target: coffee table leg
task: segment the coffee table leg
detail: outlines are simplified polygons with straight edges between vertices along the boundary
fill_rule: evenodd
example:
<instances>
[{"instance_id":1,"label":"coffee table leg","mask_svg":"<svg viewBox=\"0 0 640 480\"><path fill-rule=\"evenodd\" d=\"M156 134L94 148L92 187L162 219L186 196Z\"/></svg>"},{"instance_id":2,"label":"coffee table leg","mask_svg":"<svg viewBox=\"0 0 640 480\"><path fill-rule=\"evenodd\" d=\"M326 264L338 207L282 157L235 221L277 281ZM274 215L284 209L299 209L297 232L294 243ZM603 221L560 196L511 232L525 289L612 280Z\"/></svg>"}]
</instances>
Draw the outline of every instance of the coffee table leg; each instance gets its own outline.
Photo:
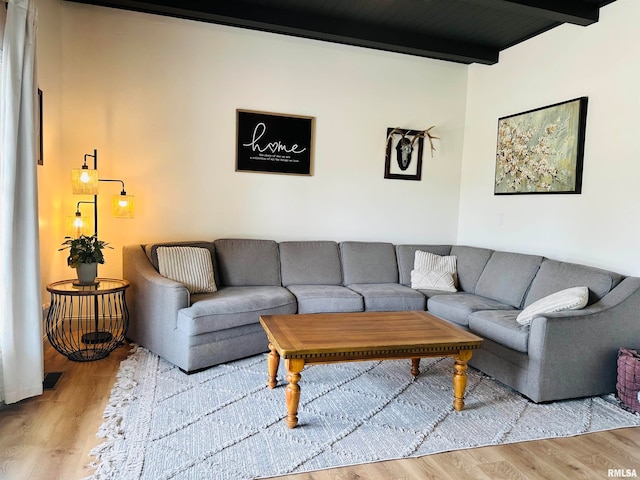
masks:
<instances>
[{"instance_id":1,"label":"coffee table leg","mask_svg":"<svg viewBox=\"0 0 640 480\"><path fill-rule=\"evenodd\" d=\"M279 364L280 357L274 345L270 341L269 346L270 352L268 355L268 384L269 388L274 389L277 385L277 372Z\"/></svg>"},{"instance_id":2,"label":"coffee table leg","mask_svg":"<svg viewBox=\"0 0 640 480\"><path fill-rule=\"evenodd\" d=\"M301 377L300 373L304 366L304 359L285 359L285 365L288 371L287 378L289 383L286 388L286 395L287 415L286 420L287 426L291 429L295 427L298 423L298 419L297 415L300 396L300 388L298 384Z\"/></svg>"},{"instance_id":3,"label":"coffee table leg","mask_svg":"<svg viewBox=\"0 0 640 480\"><path fill-rule=\"evenodd\" d=\"M411 361L412 366L411 370L411 374L415 377L419 376L420 371L419 370L420 358L412 358Z\"/></svg>"},{"instance_id":4,"label":"coffee table leg","mask_svg":"<svg viewBox=\"0 0 640 480\"><path fill-rule=\"evenodd\" d=\"M468 360L472 357L472 350L462 350L455 357L453 380L454 394L453 406L456 411L461 411L464 407L464 397L467 381L466 373Z\"/></svg>"}]
</instances>

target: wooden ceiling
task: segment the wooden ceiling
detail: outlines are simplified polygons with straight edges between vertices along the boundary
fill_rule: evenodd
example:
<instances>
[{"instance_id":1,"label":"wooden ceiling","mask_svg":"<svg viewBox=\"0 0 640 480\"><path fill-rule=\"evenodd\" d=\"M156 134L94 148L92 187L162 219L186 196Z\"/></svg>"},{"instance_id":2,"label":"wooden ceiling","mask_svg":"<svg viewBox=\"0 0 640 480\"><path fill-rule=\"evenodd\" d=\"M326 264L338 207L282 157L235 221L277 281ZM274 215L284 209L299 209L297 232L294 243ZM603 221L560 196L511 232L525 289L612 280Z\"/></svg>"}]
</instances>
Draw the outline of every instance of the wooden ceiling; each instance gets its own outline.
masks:
<instances>
[{"instance_id":1,"label":"wooden ceiling","mask_svg":"<svg viewBox=\"0 0 640 480\"><path fill-rule=\"evenodd\" d=\"M153 0L66 0L76 2L170 16L333 42L468 64L474 63L493 64L498 62L500 51L564 23L587 26L598 21L600 8L616 0Z\"/></svg>"}]
</instances>

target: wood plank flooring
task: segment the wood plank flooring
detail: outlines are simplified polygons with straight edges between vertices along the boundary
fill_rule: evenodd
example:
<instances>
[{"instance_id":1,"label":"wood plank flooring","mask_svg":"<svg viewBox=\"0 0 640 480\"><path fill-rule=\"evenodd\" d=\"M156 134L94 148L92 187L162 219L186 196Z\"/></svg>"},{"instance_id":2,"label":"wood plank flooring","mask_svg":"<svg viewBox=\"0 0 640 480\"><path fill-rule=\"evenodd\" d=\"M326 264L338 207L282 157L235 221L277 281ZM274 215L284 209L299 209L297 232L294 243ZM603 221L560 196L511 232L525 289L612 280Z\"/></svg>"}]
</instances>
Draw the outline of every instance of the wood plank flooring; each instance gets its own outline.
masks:
<instances>
[{"instance_id":1,"label":"wood plank flooring","mask_svg":"<svg viewBox=\"0 0 640 480\"><path fill-rule=\"evenodd\" d=\"M102 422L102 415L120 363L128 354L129 346L125 345L112 352L108 358L99 361L83 363L71 362L48 346L45 349L45 372L64 372L55 389L47 391L41 396L0 408L0 480L77 480L91 474L92 470L85 465L90 462L89 451L102 441L94 436ZM396 460L280 477L279 480L436 480L480 479L484 480L517 479L545 480L550 479L608 479L609 469L633 469L640 477L640 426L590 434L576 437L545 440L457 451L427 456L417 459Z\"/></svg>"},{"instance_id":2,"label":"wood plank flooring","mask_svg":"<svg viewBox=\"0 0 640 480\"><path fill-rule=\"evenodd\" d=\"M54 390L46 390L43 395L0 408L0 480L76 480L90 475L93 471L85 466L92 460L88 452L102 441L95 435L102 422L102 415L111 390L121 361L127 357L130 346L121 346L104 359L99 361L81 363L69 361L47 344L45 348L45 372L63 372Z\"/></svg>"}]
</instances>

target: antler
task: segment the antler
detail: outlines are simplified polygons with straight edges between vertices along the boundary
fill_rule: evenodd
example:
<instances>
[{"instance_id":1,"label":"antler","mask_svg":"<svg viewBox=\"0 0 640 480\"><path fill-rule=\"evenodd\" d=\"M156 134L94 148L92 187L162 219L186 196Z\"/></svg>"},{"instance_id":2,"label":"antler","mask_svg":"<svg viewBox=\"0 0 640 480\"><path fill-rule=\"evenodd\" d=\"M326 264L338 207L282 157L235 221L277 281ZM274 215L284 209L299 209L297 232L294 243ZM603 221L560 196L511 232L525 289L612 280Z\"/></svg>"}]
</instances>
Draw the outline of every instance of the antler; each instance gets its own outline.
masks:
<instances>
[{"instance_id":1,"label":"antler","mask_svg":"<svg viewBox=\"0 0 640 480\"><path fill-rule=\"evenodd\" d=\"M439 137L432 135L431 135L430 131L436 126L434 125L425 130L422 131L416 134L415 135L412 141L412 146L415 141L419 138L423 138L426 136L429 140L431 153L432 159L433 157L433 152L436 150L433 144L433 139L439 139Z\"/></svg>"},{"instance_id":2,"label":"antler","mask_svg":"<svg viewBox=\"0 0 640 480\"><path fill-rule=\"evenodd\" d=\"M389 134L386 140L385 145L388 146L389 142L394 134L397 133L401 134L403 138L406 134L406 132L399 128L394 128Z\"/></svg>"},{"instance_id":3,"label":"antler","mask_svg":"<svg viewBox=\"0 0 640 480\"><path fill-rule=\"evenodd\" d=\"M412 148L417 139L426 137L429 139L431 154L433 159L433 152L436 150L433 143L433 139L440 139L440 137L434 136L429 132L436 126L434 125L427 129L419 132L414 135L411 144ZM394 134L398 133L404 137L408 133L404 130L399 128L394 128L389 134L384 145L388 146L389 142Z\"/></svg>"}]
</instances>

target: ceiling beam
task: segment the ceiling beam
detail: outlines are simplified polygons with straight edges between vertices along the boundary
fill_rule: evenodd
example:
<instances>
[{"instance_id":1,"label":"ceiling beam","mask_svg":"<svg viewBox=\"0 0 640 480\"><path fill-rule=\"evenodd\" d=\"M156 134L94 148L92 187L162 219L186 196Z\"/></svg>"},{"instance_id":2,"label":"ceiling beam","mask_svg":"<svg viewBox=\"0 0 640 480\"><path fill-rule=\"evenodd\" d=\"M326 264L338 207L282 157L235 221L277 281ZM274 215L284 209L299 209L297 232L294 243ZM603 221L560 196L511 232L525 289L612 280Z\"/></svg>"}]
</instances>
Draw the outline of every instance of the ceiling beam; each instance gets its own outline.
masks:
<instances>
[{"instance_id":1,"label":"ceiling beam","mask_svg":"<svg viewBox=\"0 0 640 480\"><path fill-rule=\"evenodd\" d=\"M467 64L478 63L490 65L497 63L499 56L498 49L480 45L462 42L456 42L443 38L395 29L381 28L375 25L343 20L339 18L311 14L258 5L236 0L230 1L186 0L178 2L169 0L144 1L140 0L68 0L73 2L125 9L245 28L376 49Z\"/></svg>"},{"instance_id":2,"label":"ceiling beam","mask_svg":"<svg viewBox=\"0 0 640 480\"><path fill-rule=\"evenodd\" d=\"M570 23L582 26L587 26L597 22L599 18L599 5L578 0L464 0L469 3L529 15L533 15L543 18L562 23Z\"/></svg>"}]
</instances>

